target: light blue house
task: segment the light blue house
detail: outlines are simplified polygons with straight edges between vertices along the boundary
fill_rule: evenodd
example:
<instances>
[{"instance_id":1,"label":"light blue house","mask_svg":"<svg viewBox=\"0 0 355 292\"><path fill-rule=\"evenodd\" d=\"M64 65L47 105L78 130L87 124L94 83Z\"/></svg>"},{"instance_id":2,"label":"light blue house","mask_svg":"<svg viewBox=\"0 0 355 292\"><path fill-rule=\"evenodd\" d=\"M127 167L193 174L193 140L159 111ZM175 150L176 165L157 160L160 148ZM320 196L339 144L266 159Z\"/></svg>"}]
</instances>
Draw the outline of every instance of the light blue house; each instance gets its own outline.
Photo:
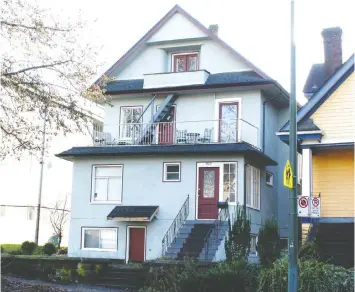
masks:
<instances>
[{"instance_id":1,"label":"light blue house","mask_svg":"<svg viewBox=\"0 0 355 292\"><path fill-rule=\"evenodd\" d=\"M225 258L224 242L228 227L227 220L229 216L233 221L236 204L244 206L251 215L252 225L251 256L256 256L257 231L267 217L279 218L281 236L285 237L287 233L288 195L281 182L282 169L287 159L288 147L278 139L275 133L287 120L288 94L279 84L261 71L218 37L218 26L206 28L179 6L175 6L104 74L115 79L108 85L107 92L112 97L111 104L105 108L104 124L94 131L92 145L85 145L62 152L57 156L73 162L73 182L69 248L69 256L114 258L136 261L150 260L165 256L172 258L188 256L198 257L202 260L221 260Z\"/></svg>"}]
</instances>

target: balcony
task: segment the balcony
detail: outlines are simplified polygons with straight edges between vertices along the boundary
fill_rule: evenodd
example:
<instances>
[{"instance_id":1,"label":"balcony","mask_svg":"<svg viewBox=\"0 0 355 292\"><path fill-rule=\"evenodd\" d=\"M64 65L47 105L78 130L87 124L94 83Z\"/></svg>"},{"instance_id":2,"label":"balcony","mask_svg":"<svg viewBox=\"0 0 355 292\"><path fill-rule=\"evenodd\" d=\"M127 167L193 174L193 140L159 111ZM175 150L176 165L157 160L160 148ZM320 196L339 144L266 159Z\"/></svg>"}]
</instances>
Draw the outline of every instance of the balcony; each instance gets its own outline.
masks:
<instances>
[{"instance_id":1,"label":"balcony","mask_svg":"<svg viewBox=\"0 0 355 292\"><path fill-rule=\"evenodd\" d=\"M231 143L240 143L245 142L259 149L259 133L257 127L242 119L236 120L205 120L195 121L173 122L143 123L139 123L108 125L104 125L104 132L94 128L92 136L92 146L110 146L139 145L143 146L162 145L220 144Z\"/></svg>"},{"instance_id":2,"label":"balcony","mask_svg":"<svg viewBox=\"0 0 355 292\"><path fill-rule=\"evenodd\" d=\"M177 72L160 73L150 74L144 74L144 88L146 89L153 88L170 87L190 85L200 85L205 83L209 75L209 72L205 70L195 70L197 71Z\"/></svg>"}]
</instances>

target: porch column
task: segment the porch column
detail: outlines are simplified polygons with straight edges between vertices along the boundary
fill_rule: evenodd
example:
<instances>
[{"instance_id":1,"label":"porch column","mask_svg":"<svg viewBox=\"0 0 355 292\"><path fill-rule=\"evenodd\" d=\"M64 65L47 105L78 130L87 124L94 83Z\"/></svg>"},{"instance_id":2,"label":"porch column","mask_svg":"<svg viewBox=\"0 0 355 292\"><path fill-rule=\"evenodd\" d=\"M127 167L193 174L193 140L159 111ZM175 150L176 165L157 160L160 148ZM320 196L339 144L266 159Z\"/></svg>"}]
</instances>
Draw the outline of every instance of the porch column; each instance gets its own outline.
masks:
<instances>
[{"instance_id":1,"label":"porch column","mask_svg":"<svg viewBox=\"0 0 355 292\"><path fill-rule=\"evenodd\" d=\"M310 149L302 149L302 196L310 196L312 191L312 150Z\"/></svg>"}]
</instances>

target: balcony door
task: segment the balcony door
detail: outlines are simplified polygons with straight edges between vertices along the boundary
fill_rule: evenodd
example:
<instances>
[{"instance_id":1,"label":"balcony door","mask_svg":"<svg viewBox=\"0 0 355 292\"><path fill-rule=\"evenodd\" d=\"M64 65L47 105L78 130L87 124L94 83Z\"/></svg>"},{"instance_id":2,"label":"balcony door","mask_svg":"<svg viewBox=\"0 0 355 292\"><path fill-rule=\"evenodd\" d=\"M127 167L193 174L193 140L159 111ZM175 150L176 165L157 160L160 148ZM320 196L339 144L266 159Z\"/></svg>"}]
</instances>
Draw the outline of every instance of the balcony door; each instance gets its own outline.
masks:
<instances>
[{"instance_id":1,"label":"balcony door","mask_svg":"<svg viewBox=\"0 0 355 292\"><path fill-rule=\"evenodd\" d=\"M219 136L218 140L222 143L233 143L238 142L238 120L239 102L220 102L219 105Z\"/></svg>"},{"instance_id":2,"label":"balcony door","mask_svg":"<svg viewBox=\"0 0 355 292\"><path fill-rule=\"evenodd\" d=\"M172 106L169 112L165 117L159 124L158 129L158 144L168 145L174 143L175 134L176 110L175 106Z\"/></svg>"},{"instance_id":3,"label":"balcony door","mask_svg":"<svg viewBox=\"0 0 355 292\"><path fill-rule=\"evenodd\" d=\"M139 138L141 127L141 120L140 120L142 113L143 107L141 106L129 106L125 107L121 107L120 110L120 125L119 129L120 133L120 139L125 139L123 140L132 139L132 142L137 139Z\"/></svg>"}]
</instances>

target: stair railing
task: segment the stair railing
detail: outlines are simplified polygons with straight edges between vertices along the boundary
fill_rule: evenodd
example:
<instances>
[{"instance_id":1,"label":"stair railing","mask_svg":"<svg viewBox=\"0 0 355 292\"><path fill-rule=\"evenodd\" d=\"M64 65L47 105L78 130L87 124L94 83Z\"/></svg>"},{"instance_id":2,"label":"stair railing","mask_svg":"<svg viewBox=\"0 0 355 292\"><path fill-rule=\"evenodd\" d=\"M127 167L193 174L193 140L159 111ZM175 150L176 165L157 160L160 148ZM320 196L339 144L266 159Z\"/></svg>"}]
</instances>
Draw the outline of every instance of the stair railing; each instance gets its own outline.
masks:
<instances>
[{"instance_id":1,"label":"stair railing","mask_svg":"<svg viewBox=\"0 0 355 292\"><path fill-rule=\"evenodd\" d=\"M213 243L217 241L220 235L220 234L222 227L222 223L227 221L229 230L230 228L230 219L228 203L228 197L225 203L226 207L225 208L221 208L219 212L217 217L214 222L204 239L205 260L209 260L208 259L209 250Z\"/></svg>"},{"instance_id":2,"label":"stair railing","mask_svg":"<svg viewBox=\"0 0 355 292\"><path fill-rule=\"evenodd\" d=\"M187 198L181 208L171 225L163 238L162 243L162 255L163 257L166 253L168 249L175 240L176 236L187 217L189 213L189 196L188 194Z\"/></svg>"}]
</instances>

